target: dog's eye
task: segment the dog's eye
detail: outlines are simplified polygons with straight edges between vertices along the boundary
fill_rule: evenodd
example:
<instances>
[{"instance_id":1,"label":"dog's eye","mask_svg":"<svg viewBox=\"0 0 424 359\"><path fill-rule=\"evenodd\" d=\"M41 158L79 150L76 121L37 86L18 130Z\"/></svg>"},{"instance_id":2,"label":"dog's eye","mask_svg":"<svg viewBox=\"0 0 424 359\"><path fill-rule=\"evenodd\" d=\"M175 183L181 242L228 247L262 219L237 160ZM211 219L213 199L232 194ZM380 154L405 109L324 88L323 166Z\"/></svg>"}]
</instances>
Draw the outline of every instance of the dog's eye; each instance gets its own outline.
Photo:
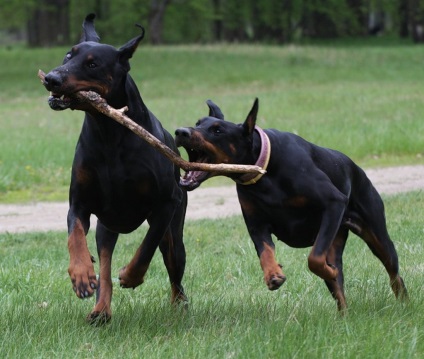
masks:
<instances>
[{"instance_id":1,"label":"dog's eye","mask_svg":"<svg viewBox=\"0 0 424 359\"><path fill-rule=\"evenodd\" d=\"M64 63L68 62L71 58L72 57L71 52L68 52L65 56L64 61L63 59L63 63Z\"/></svg>"},{"instance_id":2,"label":"dog's eye","mask_svg":"<svg viewBox=\"0 0 424 359\"><path fill-rule=\"evenodd\" d=\"M91 62L88 62L87 66L91 69L93 69L97 67L97 64L93 61L89 61Z\"/></svg>"},{"instance_id":3,"label":"dog's eye","mask_svg":"<svg viewBox=\"0 0 424 359\"><path fill-rule=\"evenodd\" d=\"M222 127L217 126L213 126L212 128L211 126L211 132L216 135L218 135L222 133L223 132L221 128Z\"/></svg>"}]
</instances>

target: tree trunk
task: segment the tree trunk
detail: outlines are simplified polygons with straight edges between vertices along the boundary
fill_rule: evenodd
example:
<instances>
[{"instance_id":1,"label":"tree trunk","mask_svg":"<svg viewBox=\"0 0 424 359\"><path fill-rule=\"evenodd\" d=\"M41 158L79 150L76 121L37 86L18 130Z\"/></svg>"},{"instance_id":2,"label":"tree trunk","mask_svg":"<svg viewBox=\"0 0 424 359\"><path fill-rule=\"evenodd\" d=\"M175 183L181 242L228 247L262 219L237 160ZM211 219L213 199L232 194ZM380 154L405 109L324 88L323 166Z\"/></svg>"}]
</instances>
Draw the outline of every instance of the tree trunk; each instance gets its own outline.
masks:
<instances>
[{"instance_id":1,"label":"tree trunk","mask_svg":"<svg viewBox=\"0 0 424 359\"><path fill-rule=\"evenodd\" d=\"M424 43L424 12L423 8L422 1L418 0L412 0L408 2L409 6L408 13L409 17L413 41L416 43Z\"/></svg>"},{"instance_id":2,"label":"tree trunk","mask_svg":"<svg viewBox=\"0 0 424 359\"><path fill-rule=\"evenodd\" d=\"M408 4L408 0L399 0L399 5L398 7L400 20L400 24L399 33L400 37L405 38L409 37L409 21Z\"/></svg>"},{"instance_id":3,"label":"tree trunk","mask_svg":"<svg viewBox=\"0 0 424 359\"><path fill-rule=\"evenodd\" d=\"M332 19L326 14L322 12L318 11L313 11L311 15L312 25L311 33L312 37L317 38L334 38L338 37L337 30L335 25Z\"/></svg>"},{"instance_id":4,"label":"tree trunk","mask_svg":"<svg viewBox=\"0 0 424 359\"><path fill-rule=\"evenodd\" d=\"M43 0L42 4L35 8L27 24L28 34L28 45L34 47L42 47L68 44L70 39L69 12L69 0Z\"/></svg>"},{"instance_id":5,"label":"tree trunk","mask_svg":"<svg viewBox=\"0 0 424 359\"><path fill-rule=\"evenodd\" d=\"M338 36L336 27L334 23L326 13L323 13L321 9L316 4L309 2L304 1L302 7L302 11L301 26L303 30L303 34L307 37L314 38L334 38Z\"/></svg>"},{"instance_id":6,"label":"tree trunk","mask_svg":"<svg viewBox=\"0 0 424 359\"><path fill-rule=\"evenodd\" d=\"M366 3L362 0L348 0L347 3L353 14L355 18L358 25L357 29L351 29L348 33L355 36L358 35L365 35L370 31L376 34L384 29L384 23L380 20L384 20L384 17L379 17L377 22L374 24L372 29L369 29L368 19L368 15L369 9L366 8ZM378 14L381 15L381 9L376 9Z\"/></svg>"},{"instance_id":7,"label":"tree trunk","mask_svg":"<svg viewBox=\"0 0 424 359\"><path fill-rule=\"evenodd\" d=\"M222 39L222 33L223 25L222 27L221 7L221 0L213 0L214 13L213 28L214 40L220 42Z\"/></svg>"},{"instance_id":8,"label":"tree trunk","mask_svg":"<svg viewBox=\"0 0 424 359\"><path fill-rule=\"evenodd\" d=\"M152 44L158 44L162 43L163 21L165 11L171 0L151 0L149 14L148 19L150 34L150 40Z\"/></svg>"}]
</instances>

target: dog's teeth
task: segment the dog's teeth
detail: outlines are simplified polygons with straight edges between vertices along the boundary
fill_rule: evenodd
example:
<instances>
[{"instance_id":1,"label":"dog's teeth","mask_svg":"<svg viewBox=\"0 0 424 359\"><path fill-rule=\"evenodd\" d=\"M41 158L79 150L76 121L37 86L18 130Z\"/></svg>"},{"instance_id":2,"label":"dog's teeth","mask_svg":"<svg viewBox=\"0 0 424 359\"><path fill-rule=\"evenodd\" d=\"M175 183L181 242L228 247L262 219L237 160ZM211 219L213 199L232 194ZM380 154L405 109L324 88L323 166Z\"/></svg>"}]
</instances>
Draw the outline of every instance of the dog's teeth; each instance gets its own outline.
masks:
<instances>
[{"instance_id":1,"label":"dog's teeth","mask_svg":"<svg viewBox=\"0 0 424 359\"><path fill-rule=\"evenodd\" d=\"M64 100L65 95L63 95L59 98L62 100Z\"/></svg>"},{"instance_id":2,"label":"dog's teeth","mask_svg":"<svg viewBox=\"0 0 424 359\"><path fill-rule=\"evenodd\" d=\"M51 90L50 92L50 96L53 96L53 94Z\"/></svg>"}]
</instances>

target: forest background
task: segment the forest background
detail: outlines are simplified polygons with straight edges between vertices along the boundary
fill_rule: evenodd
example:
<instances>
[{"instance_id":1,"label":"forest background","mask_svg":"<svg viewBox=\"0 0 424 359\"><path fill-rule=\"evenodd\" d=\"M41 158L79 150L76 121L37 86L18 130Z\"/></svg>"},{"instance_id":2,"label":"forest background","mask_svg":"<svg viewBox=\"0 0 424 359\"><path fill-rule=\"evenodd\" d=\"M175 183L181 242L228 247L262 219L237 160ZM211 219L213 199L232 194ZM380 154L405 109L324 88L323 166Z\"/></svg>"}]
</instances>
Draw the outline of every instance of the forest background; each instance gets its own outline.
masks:
<instances>
[{"instance_id":1,"label":"forest background","mask_svg":"<svg viewBox=\"0 0 424 359\"><path fill-rule=\"evenodd\" d=\"M102 35L102 41L109 43L120 43L121 39L134 36L134 27L117 25L139 23L148 29L147 36L152 44L208 43L219 42L255 42L279 44L324 39L386 35L408 38L417 43L424 42L424 0L225 0L2 0L2 9L0 13L0 45L8 45L19 42L32 47L41 47L73 44L79 40L82 19L88 12L97 13L96 27Z\"/></svg>"}]
</instances>

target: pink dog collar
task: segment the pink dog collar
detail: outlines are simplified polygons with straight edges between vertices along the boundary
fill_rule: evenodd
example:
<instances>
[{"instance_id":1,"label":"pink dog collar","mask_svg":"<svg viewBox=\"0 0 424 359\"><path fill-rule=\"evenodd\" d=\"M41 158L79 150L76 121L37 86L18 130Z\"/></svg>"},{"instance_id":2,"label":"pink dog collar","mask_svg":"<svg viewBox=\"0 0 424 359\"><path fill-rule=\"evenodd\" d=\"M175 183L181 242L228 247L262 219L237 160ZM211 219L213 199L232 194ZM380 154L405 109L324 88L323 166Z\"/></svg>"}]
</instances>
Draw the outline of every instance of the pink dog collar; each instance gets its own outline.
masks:
<instances>
[{"instance_id":1,"label":"pink dog collar","mask_svg":"<svg viewBox=\"0 0 424 359\"><path fill-rule=\"evenodd\" d=\"M259 127L255 125L255 131L257 131L260 136L261 142L261 150L258 158L255 165L260 167L266 170L270 159L271 151L271 146L270 141L268 137L264 131ZM256 175L254 174L246 174L242 175L239 179L235 180L238 184L245 185L249 185L257 183L261 178L265 174L261 173Z\"/></svg>"}]
</instances>

